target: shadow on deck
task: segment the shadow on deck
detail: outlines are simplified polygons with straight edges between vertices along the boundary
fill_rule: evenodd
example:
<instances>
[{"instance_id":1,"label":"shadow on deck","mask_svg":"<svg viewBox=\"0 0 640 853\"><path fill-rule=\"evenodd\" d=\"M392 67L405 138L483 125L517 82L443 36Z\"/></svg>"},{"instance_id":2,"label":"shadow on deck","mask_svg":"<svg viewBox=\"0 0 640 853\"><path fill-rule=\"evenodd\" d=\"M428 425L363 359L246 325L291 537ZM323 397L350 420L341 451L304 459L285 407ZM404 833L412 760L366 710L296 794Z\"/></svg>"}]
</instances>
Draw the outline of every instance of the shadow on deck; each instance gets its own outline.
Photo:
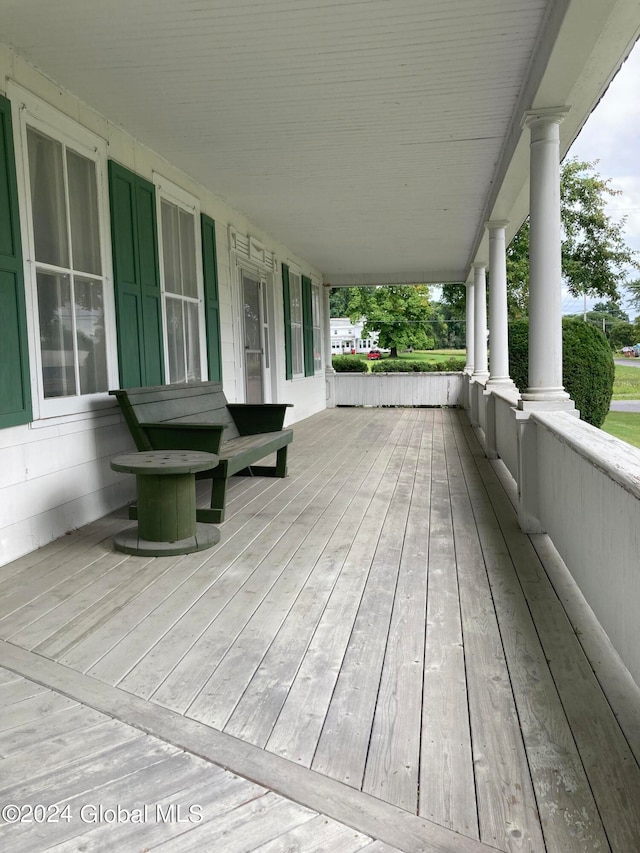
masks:
<instances>
[{"instance_id":1,"label":"shadow on deck","mask_svg":"<svg viewBox=\"0 0 640 853\"><path fill-rule=\"evenodd\" d=\"M463 413L449 409L335 409L295 425L288 479L234 478L220 546L183 557L135 558L113 551L110 536L127 523L123 513L104 518L0 569L0 676L2 787L4 803L69 805L71 821L15 823L0 829L12 849L218 849L228 851L484 851L640 851L640 716L638 692L579 595L547 537L520 533L502 469L485 459ZM149 805L145 820L93 821L79 814L85 804L131 810Z\"/></svg>"}]
</instances>

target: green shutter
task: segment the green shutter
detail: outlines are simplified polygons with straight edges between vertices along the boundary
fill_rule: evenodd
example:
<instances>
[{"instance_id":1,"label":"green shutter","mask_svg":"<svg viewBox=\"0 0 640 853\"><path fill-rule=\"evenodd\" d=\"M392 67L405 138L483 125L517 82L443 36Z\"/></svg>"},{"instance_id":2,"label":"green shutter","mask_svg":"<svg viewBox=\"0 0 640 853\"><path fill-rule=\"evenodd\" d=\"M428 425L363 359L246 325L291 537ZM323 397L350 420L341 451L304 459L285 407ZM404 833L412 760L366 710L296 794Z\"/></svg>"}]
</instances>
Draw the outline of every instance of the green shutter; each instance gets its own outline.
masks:
<instances>
[{"instance_id":1,"label":"green shutter","mask_svg":"<svg viewBox=\"0 0 640 853\"><path fill-rule=\"evenodd\" d=\"M222 381L219 296L217 268L215 229L215 222L202 213L201 220L203 267L205 306L205 317L207 337L208 367L208 376L210 381Z\"/></svg>"},{"instance_id":2,"label":"green shutter","mask_svg":"<svg viewBox=\"0 0 640 853\"><path fill-rule=\"evenodd\" d=\"M0 306L1 330L0 339L0 428L27 423L32 420L29 365L22 255L10 102L0 95Z\"/></svg>"},{"instance_id":3,"label":"green shutter","mask_svg":"<svg viewBox=\"0 0 640 853\"><path fill-rule=\"evenodd\" d=\"M314 375L313 325L312 283L310 278L302 275L302 292L303 326L304 358L305 377Z\"/></svg>"},{"instance_id":4,"label":"green shutter","mask_svg":"<svg viewBox=\"0 0 640 853\"><path fill-rule=\"evenodd\" d=\"M286 379L291 380L293 375L292 358L291 323L290 298L289 270L288 265L282 264L283 299L284 307L284 323Z\"/></svg>"},{"instance_id":5,"label":"green shutter","mask_svg":"<svg viewBox=\"0 0 640 853\"><path fill-rule=\"evenodd\" d=\"M157 385L164 383L161 304L158 258L155 188L151 183L113 161L109 161L109 177L112 242L113 248L120 383L123 388Z\"/></svg>"}]
</instances>

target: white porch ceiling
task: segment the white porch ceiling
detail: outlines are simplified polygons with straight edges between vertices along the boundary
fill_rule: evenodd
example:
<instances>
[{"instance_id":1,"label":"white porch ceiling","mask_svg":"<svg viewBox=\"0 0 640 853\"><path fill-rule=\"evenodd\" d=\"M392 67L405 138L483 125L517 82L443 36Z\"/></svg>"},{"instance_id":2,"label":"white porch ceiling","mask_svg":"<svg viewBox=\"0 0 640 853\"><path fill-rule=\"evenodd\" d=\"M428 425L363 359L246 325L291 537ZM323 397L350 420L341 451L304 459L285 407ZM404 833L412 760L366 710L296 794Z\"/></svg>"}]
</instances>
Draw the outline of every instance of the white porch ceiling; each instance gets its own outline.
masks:
<instances>
[{"instance_id":1,"label":"white porch ceiling","mask_svg":"<svg viewBox=\"0 0 640 853\"><path fill-rule=\"evenodd\" d=\"M562 126L563 150L567 148L635 40L640 24L639 0L104 0L0 0L0 39L25 55L35 66L224 199L317 268L331 284L464 281L474 259L486 259L482 234L487 218L510 219L512 233L526 215L528 154L520 122L525 109L571 104L572 110Z\"/></svg>"}]
</instances>

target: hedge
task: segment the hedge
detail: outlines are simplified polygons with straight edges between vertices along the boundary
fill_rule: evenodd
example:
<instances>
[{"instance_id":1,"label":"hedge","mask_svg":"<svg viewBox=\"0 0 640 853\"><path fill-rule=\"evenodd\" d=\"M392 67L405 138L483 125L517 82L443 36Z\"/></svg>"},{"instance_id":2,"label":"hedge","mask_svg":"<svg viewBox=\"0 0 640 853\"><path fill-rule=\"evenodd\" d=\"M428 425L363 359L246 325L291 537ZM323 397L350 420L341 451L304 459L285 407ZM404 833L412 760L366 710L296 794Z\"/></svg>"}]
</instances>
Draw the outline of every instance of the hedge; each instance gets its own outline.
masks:
<instances>
[{"instance_id":1,"label":"hedge","mask_svg":"<svg viewBox=\"0 0 640 853\"><path fill-rule=\"evenodd\" d=\"M368 372L368 364L366 360L352 356L334 356L332 359L332 365L336 372L359 372L364 373Z\"/></svg>"},{"instance_id":2,"label":"hedge","mask_svg":"<svg viewBox=\"0 0 640 853\"><path fill-rule=\"evenodd\" d=\"M460 358L450 358L441 362L414 361L401 359L384 359L373 363L372 368L372 372L378 373L397 372L449 372L454 371L458 372L463 370L465 366L465 360Z\"/></svg>"},{"instance_id":3,"label":"hedge","mask_svg":"<svg viewBox=\"0 0 640 853\"><path fill-rule=\"evenodd\" d=\"M579 320L564 319L562 325L563 351L563 385L579 410L581 419L597 427L601 426L608 413L612 394L615 368L612 354L607 338L594 326ZM524 391L528 386L528 320L512 322L509 328L509 366L510 376L520 391Z\"/></svg>"}]
</instances>

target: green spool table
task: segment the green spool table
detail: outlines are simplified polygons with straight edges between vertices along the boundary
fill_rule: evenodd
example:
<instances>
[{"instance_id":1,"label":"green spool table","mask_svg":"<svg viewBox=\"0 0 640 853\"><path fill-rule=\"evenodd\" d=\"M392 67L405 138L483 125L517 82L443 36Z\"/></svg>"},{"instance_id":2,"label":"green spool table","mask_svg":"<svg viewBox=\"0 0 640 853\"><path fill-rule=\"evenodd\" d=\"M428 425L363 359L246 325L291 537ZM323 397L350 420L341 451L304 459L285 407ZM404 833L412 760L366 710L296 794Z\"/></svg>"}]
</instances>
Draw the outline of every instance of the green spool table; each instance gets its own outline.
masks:
<instances>
[{"instance_id":1,"label":"green spool table","mask_svg":"<svg viewBox=\"0 0 640 853\"><path fill-rule=\"evenodd\" d=\"M219 458L214 454L203 452L172 450L158 450L120 455L111 460L111 468L116 471L135 474L137 482L137 506L138 524L117 534L114 538L114 545L117 550L130 554L150 556L167 556L190 553L208 548L220 541L220 532L216 526L196 522L195 473L216 467Z\"/></svg>"}]
</instances>

